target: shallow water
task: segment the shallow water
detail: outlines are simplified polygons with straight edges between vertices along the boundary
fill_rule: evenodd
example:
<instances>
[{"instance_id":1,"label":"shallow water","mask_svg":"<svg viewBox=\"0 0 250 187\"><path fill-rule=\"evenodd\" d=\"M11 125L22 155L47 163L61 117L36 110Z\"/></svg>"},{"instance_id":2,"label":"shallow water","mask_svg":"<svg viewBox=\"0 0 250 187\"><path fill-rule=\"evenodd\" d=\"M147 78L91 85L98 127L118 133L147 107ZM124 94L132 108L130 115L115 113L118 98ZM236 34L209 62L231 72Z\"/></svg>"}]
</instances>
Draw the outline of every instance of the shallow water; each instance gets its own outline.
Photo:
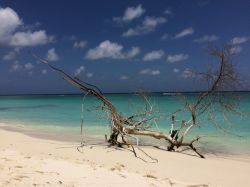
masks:
<instances>
[{"instance_id":1,"label":"shallow water","mask_svg":"<svg viewBox=\"0 0 250 187\"><path fill-rule=\"evenodd\" d=\"M16 127L30 134L37 132L44 135L56 136L69 137L77 141L79 140L81 116L83 114L84 123L83 126L84 134L97 139L103 138L104 134L108 134L110 130L108 118L107 114L100 109L101 103L97 101L94 97L88 96L83 100L83 95L49 95L27 96L0 96L0 123L12 128ZM203 136L199 144L200 147L205 148L206 146L206 151L213 153L240 154L250 154L250 115L239 116L224 112L227 117L226 121L221 114L216 115L216 118L219 123L228 133L215 127L211 122L207 120L208 116L207 114L198 117L200 126L194 127L188 138L198 135ZM157 93L159 94L150 94L148 97L150 102L154 109L154 115L165 115L183 107L182 99L184 95L188 100L194 100L197 94L182 94L182 96L169 94ZM137 95L129 94L108 94L106 95L123 114L128 116L134 113L144 111L144 102L142 98ZM239 107L241 111L250 113L250 93L246 92L238 93L242 98L239 102ZM159 130L168 133L170 129L171 122L170 118L163 118L157 121L157 127L155 123L152 124L154 130ZM187 115L186 111L176 115L177 120L185 119ZM146 139L146 143L153 140ZM83 113L81 113L82 105L83 104ZM231 121L230 125L227 120Z\"/></svg>"}]
</instances>

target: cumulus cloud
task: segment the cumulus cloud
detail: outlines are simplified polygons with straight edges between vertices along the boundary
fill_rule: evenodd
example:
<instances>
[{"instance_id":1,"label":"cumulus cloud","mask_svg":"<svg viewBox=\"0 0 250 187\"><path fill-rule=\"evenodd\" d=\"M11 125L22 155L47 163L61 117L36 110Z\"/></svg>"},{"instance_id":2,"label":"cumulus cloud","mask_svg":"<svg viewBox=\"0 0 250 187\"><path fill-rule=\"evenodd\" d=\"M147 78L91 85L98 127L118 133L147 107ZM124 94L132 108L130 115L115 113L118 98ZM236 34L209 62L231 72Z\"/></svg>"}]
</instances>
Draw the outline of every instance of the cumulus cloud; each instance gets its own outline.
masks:
<instances>
[{"instance_id":1,"label":"cumulus cloud","mask_svg":"<svg viewBox=\"0 0 250 187\"><path fill-rule=\"evenodd\" d=\"M85 67L83 66L81 66L75 70L74 75L75 77L76 75L76 77L81 75L81 74L85 69Z\"/></svg>"},{"instance_id":2,"label":"cumulus cloud","mask_svg":"<svg viewBox=\"0 0 250 187\"><path fill-rule=\"evenodd\" d=\"M128 7L125 11L123 16L121 17L114 17L113 20L114 21L119 23L124 22L129 22L137 18L138 18L144 14L146 10L142 8L142 6L140 3L138 6L134 7Z\"/></svg>"},{"instance_id":3,"label":"cumulus cloud","mask_svg":"<svg viewBox=\"0 0 250 187\"><path fill-rule=\"evenodd\" d=\"M34 68L34 65L31 63L26 63L25 65L24 63L24 67L26 70L30 70Z\"/></svg>"},{"instance_id":4,"label":"cumulus cloud","mask_svg":"<svg viewBox=\"0 0 250 187\"><path fill-rule=\"evenodd\" d=\"M196 75L190 68L186 68L182 73L182 76L186 78L195 77Z\"/></svg>"},{"instance_id":5,"label":"cumulus cloud","mask_svg":"<svg viewBox=\"0 0 250 187\"><path fill-rule=\"evenodd\" d=\"M17 30L22 26L25 28L25 26L21 20L16 12L12 9L8 7L6 8L0 8L0 45L7 46L18 46L22 47L29 46L42 45L52 41L53 38L50 36L48 36L44 30L36 31L33 32L29 31L21 32Z\"/></svg>"},{"instance_id":6,"label":"cumulus cloud","mask_svg":"<svg viewBox=\"0 0 250 187\"><path fill-rule=\"evenodd\" d=\"M122 34L122 36L127 37L129 37L143 34L147 34L153 32L156 28L158 26L165 23L167 20L166 18L162 17L145 17L145 18L142 23L143 24L138 25L134 28L131 28L127 30L127 31Z\"/></svg>"},{"instance_id":7,"label":"cumulus cloud","mask_svg":"<svg viewBox=\"0 0 250 187\"><path fill-rule=\"evenodd\" d=\"M8 61L15 60L16 58L16 52L15 51L11 51L9 52L5 55L3 56L3 60Z\"/></svg>"},{"instance_id":8,"label":"cumulus cloud","mask_svg":"<svg viewBox=\"0 0 250 187\"><path fill-rule=\"evenodd\" d=\"M125 57L128 58L132 58L136 56L140 53L140 48L138 47L133 47L129 50L128 51L126 55L125 53Z\"/></svg>"},{"instance_id":9,"label":"cumulus cloud","mask_svg":"<svg viewBox=\"0 0 250 187\"><path fill-rule=\"evenodd\" d=\"M160 74L160 70L156 70L158 69L153 70L149 68L145 69L143 69L139 71L139 74L146 75L154 75L152 76L156 75L159 75Z\"/></svg>"},{"instance_id":10,"label":"cumulus cloud","mask_svg":"<svg viewBox=\"0 0 250 187\"><path fill-rule=\"evenodd\" d=\"M187 28L176 34L175 37L176 39L181 38L186 36L191 35L194 33L194 29L192 27L188 27L190 28Z\"/></svg>"},{"instance_id":11,"label":"cumulus cloud","mask_svg":"<svg viewBox=\"0 0 250 187\"><path fill-rule=\"evenodd\" d=\"M59 59L59 57L55 50L55 48L51 48L50 50L49 48L47 55L47 59L50 61L58 61Z\"/></svg>"},{"instance_id":12,"label":"cumulus cloud","mask_svg":"<svg viewBox=\"0 0 250 187\"><path fill-rule=\"evenodd\" d=\"M123 76L120 76L120 80L125 80L129 79L129 77L125 75L121 75Z\"/></svg>"},{"instance_id":13,"label":"cumulus cloud","mask_svg":"<svg viewBox=\"0 0 250 187\"><path fill-rule=\"evenodd\" d=\"M123 50L123 46L117 43L113 43L108 40L106 40L99 44L96 48L88 50L87 55L86 53L86 58L94 60L104 58L108 58L117 59L121 58L121 51Z\"/></svg>"},{"instance_id":14,"label":"cumulus cloud","mask_svg":"<svg viewBox=\"0 0 250 187\"><path fill-rule=\"evenodd\" d=\"M238 54L242 52L243 50L244 49L240 46L238 45L241 44L242 44L248 41L249 39L249 37L244 36L242 37L234 37L230 42L231 46L230 51L231 54Z\"/></svg>"},{"instance_id":15,"label":"cumulus cloud","mask_svg":"<svg viewBox=\"0 0 250 187\"><path fill-rule=\"evenodd\" d=\"M160 74L160 70L152 70L151 73L151 75L159 75Z\"/></svg>"},{"instance_id":16,"label":"cumulus cloud","mask_svg":"<svg viewBox=\"0 0 250 187\"><path fill-rule=\"evenodd\" d=\"M139 74L147 74L151 72L151 69L147 68L148 69L143 69L139 71Z\"/></svg>"},{"instance_id":17,"label":"cumulus cloud","mask_svg":"<svg viewBox=\"0 0 250 187\"><path fill-rule=\"evenodd\" d=\"M166 9L164 12L164 14L169 15L173 14L171 13L173 12L169 9Z\"/></svg>"},{"instance_id":18,"label":"cumulus cloud","mask_svg":"<svg viewBox=\"0 0 250 187\"><path fill-rule=\"evenodd\" d=\"M139 47L133 47L130 49L126 51L122 50L125 48L123 46L119 44L114 42L110 42L109 40L106 40L102 42L96 47L88 50L85 56L85 58L92 60L96 60L105 58L116 59L127 59L132 58L136 56L140 53L140 51Z\"/></svg>"},{"instance_id":19,"label":"cumulus cloud","mask_svg":"<svg viewBox=\"0 0 250 187\"><path fill-rule=\"evenodd\" d=\"M22 25L22 22L19 17L17 13L12 9L8 7L6 8L2 8L0 7L0 41L2 41L2 42L8 38L9 38L12 33L21 25Z\"/></svg>"},{"instance_id":20,"label":"cumulus cloud","mask_svg":"<svg viewBox=\"0 0 250 187\"><path fill-rule=\"evenodd\" d=\"M23 66L17 61L15 61L11 66L10 72L14 72L19 71L23 69Z\"/></svg>"},{"instance_id":21,"label":"cumulus cloud","mask_svg":"<svg viewBox=\"0 0 250 187\"><path fill-rule=\"evenodd\" d=\"M77 42L78 41L74 42L73 47L74 48L85 48L87 45L87 41L81 41Z\"/></svg>"},{"instance_id":22,"label":"cumulus cloud","mask_svg":"<svg viewBox=\"0 0 250 187\"><path fill-rule=\"evenodd\" d=\"M42 45L50 42L54 39L52 37L48 37L46 33L46 31L42 30L38 31L32 32L31 31L23 32L17 32L11 37L10 41L10 45L13 46L18 46L22 47L29 46L33 46Z\"/></svg>"},{"instance_id":23,"label":"cumulus cloud","mask_svg":"<svg viewBox=\"0 0 250 187\"><path fill-rule=\"evenodd\" d=\"M93 77L93 73L87 73L87 77L89 78Z\"/></svg>"},{"instance_id":24,"label":"cumulus cloud","mask_svg":"<svg viewBox=\"0 0 250 187\"><path fill-rule=\"evenodd\" d=\"M185 60L189 58L189 55L188 54L184 54L180 53L180 54L169 55L167 56L167 60L169 63L173 63Z\"/></svg>"},{"instance_id":25,"label":"cumulus cloud","mask_svg":"<svg viewBox=\"0 0 250 187\"><path fill-rule=\"evenodd\" d=\"M213 42L218 40L220 38L218 36L214 35L206 35L200 38L198 38L192 41L199 43Z\"/></svg>"},{"instance_id":26,"label":"cumulus cloud","mask_svg":"<svg viewBox=\"0 0 250 187\"><path fill-rule=\"evenodd\" d=\"M158 50L156 51L152 51L148 53L145 54L143 58L143 61L149 61L158 60L162 58L164 54L164 51L162 50Z\"/></svg>"},{"instance_id":27,"label":"cumulus cloud","mask_svg":"<svg viewBox=\"0 0 250 187\"><path fill-rule=\"evenodd\" d=\"M13 62L12 66L11 64L10 72L25 71L29 71L29 74L32 74L32 71L30 70L34 69L34 65L31 63L27 63L23 65L21 64L17 61Z\"/></svg>"},{"instance_id":28,"label":"cumulus cloud","mask_svg":"<svg viewBox=\"0 0 250 187\"><path fill-rule=\"evenodd\" d=\"M230 53L233 54L238 54L242 52L243 48L240 46L234 46L230 48Z\"/></svg>"},{"instance_id":29,"label":"cumulus cloud","mask_svg":"<svg viewBox=\"0 0 250 187\"><path fill-rule=\"evenodd\" d=\"M177 68L174 68L173 71L175 73L179 73L181 71Z\"/></svg>"},{"instance_id":30,"label":"cumulus cloud","mask_svg":"<svg viewBox=\"0 0 250 187\"><path fill-rule=\"evenodd\" d=\"M234 37L231 41L231 43L232 45L236 45L244 43L248 41L249 39L249 37Z\"/></svg>"}]
</instances>

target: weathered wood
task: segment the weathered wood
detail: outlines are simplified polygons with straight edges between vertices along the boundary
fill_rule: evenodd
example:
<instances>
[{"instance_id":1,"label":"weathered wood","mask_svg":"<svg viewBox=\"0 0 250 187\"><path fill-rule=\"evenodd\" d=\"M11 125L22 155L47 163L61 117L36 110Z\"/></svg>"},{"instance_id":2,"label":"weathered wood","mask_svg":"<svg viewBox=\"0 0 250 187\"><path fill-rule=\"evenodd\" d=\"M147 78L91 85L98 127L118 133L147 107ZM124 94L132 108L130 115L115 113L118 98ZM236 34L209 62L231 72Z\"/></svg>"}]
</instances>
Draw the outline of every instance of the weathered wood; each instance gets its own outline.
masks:
<instances>
[{"instance_id":1,"label":"weathered wood","mask_svg":"<svg viewBox=\"0 0 250 187\"><path fill-rule=\"evenodd\" d=\"M167 150L172 151L180 147L188 147L194 151L198 155L202 158L205 156L197 151L193 144L198 141L200 137L194 139L188 142L184 141L188 133L196 126L197 120L197 116L202 114L208 110L212 103L218 103L230 110L234 109L232 105L226 105L217 93L223 88L225 82L231 81L231 83L235 82L236 78L234 70L230 58L230 48L226 47L221 50L215 49L211 50L211 54L220 59L216 73L205 73L193 74L200 77L202 76L208 79L210 83L207 90L200 93L194 103L189 103L186 101L185 107L172 113L172 115L182 111L188 111L190 114L190 119L186 124L184 119L182 125L175 135L180 137L178 140L175 136L173 139L170 135L155 131L149 131L144 125L161 118L156 116L151 116L153 108L150 104L147 98L143 96L145 104L145 111L128 117L121 114L117 109L103 94L99 88L69 75L62 70L50 64L49 62L34 55L34 57L54 70L60 73L67 82L81 90L81 91L93 96L102 102L104 106L101 108L109 113L111 124L111 133L108 140L110 145L121 146L124 144L128 146L132 146L132 150L137 157L133 144L128 143L125 139L130 137L131 135L151 137L155 139L163 139L169 143ZM185 128L187 129L180 135L180 131ZM118 139L120 135L122 141L120 143ZM214 97L208 101L207 100L210 96Z\"/></svg>"}]
</instances>

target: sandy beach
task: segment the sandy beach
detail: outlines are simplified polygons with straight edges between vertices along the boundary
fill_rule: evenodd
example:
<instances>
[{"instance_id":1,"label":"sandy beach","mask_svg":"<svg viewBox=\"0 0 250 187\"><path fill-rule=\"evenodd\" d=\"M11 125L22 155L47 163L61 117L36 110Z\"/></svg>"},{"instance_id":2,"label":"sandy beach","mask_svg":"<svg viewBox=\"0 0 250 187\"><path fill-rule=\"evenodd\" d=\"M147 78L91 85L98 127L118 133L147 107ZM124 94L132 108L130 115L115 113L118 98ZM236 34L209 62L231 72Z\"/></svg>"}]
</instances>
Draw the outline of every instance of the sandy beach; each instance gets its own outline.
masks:
<instances>
[{"instance_id":1,"label":"sandy beach","mask_svg":"<svg viewBox=\"0 0 250 187\"><path fill-rule=\"evenodd\" d=\"M150 1L114 0L105 1L97 0L54 1L48 0L0 0L0 187L250 187L250 73L250 0L231 1L201 0L167 0Z\"/></svg>"},{"instance_id":2,"label":"sandy beach","mask_svg":"<svg viewBox=\"0 0 250 187\"><path fill-rule=\"evenodd\" d=\"M4 130L0 130L0 171L0 186L97 186L191 186L202 186L233 187L237 186L246 187L250 186L250 181L249 177L250 169L250 165L249 158L226 158L211 156L204 159L184 154L168 152L150 148L142 148L151 156L158 159L158 163L154 163L137 149L139 156L149 162L145 162L135 157L130 151L111 148L105 146L95 145L82 147L81 152L77 151L77 146L80 144L75 143L41 139L28 136L19 132L13 132Z\"/></svg>"}]
</instances>

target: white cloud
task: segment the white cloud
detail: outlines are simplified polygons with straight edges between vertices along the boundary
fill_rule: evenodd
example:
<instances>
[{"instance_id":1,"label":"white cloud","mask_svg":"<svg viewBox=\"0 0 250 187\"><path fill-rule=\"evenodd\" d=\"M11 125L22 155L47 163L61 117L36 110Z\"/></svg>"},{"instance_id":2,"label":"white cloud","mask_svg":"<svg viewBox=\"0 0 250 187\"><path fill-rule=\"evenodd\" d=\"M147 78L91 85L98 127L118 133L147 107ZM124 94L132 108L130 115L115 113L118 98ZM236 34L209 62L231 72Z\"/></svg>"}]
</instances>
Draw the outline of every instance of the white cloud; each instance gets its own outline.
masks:
<instances>
[{"instance_id":1,"label":"white cloud","mask_svg":"<svg viewBox=\"0 0 250 187\"><path fill-rule=\"evenodd\" d=\"M175 73L179 73L181 71L177 68L174 68L173 71Z\"/></svg>"},{"instance_id":2,"label":"white cloud","mask_svg":"<svg viewBox=\"0 0 250 187\"><path fill-rule=\"evenodd\" d=\"M22 22L19 17L17 13L12 9L8 7L6 8L2 8L0 7L0 42L3 43L7 42L13 32L21 25L22 25Z\"/></svg>"},{"instance_id":3,"label":"white cloud","mask_svg":"<svg viewBox=\"0 0 250 187\"><path fill-rule=\"evenodd\" d=\"M17 61L15 61L12 65L10 71L10 72L14 72L19 71L23 69L23 66Z\"/></svg>"},{"instance_id":4,"label":"white cloud","mask_svg":"<svg viewBox=\"0 0 250 187\"><path fill-rule=\"evenodd\" d=\"M189 58L189 55L180 53L180 54L169 55L167 56L167 60L169 63L173 63L185 60Z\"/></svg>"},{"instance_id":5,"label":"white cloud","mask_svg":"<svg viewBox=\"0 0 250 187\"><path fill-rule=\"evenodd\" d=\"M139 74L147 74L151 72L151 69L147 68L149 69L144 69L140 70Z\"/></svg>"},{"instance_id":6,"label":"white cloud","mask_svg":"<svg viewBox=\"0 0 250 187\"><path fill-rule=\"evenodd\" d=\"M83 66L81 66L75 70L74 76L80 76L81 74L85 69L85 67Z\"/></svg>"},{"instance_id":7,"label":"white cloud","mask_svg":"<svg viewBox=\"0 0 250 187\"><path fill-rule=\"evenodd\" d=\"M52 37L47 35L45 30L43 30L31 32L32 31L27 31L23 32L17 31L22 25L24 29L26 27L25 26L21 20L16 12L12 9L8 7L6 8L0 8L0 45L13 46L18 46L22 47L29 46L42 45L52 41Z\"/></svg>"},{"instance_id":8,"label":"white cloud","mask_svg":"<svg viewBox=\"0 0 250 187\"><path fill-rule=\"evenodd\" d=\"M181 38L186 36L191 35L194 33L194 29L192 27L188 27L190 28L187 28L176 34L175 37L176 39Z\"/></svg>"},{"instance_id":9,"label":"white cloud","mask_svg":"<svg viewBox=\"0 0 250 187\"><path fill-rule=\"evenodd\" d=\"M173 14L171 13L173 12L169 9L166 9L164 12L164 14L169 15Z\"/></svg>"},{"instance_id":10,"label":"white cloud","mask_svg":"<svg viewBox=\"0 0 250 187\"><path fill-rule=\"evenodd\" d=\"M199 43L211 42L216 41L220 38L219 37L215 35L206 35L200 38L198 38L192 41Z\"/></svg>"},{"instance_id":11,"label":"white cloud","mask_svg":"<svg viewBox=\"0 0 250 187\"><path fill-rule=\"evenodd\" d=\"M129 77L124 75L122 75L121 77L120 75L120 80L125 80L129 79Z\"/></svg>"},{"instance_id":12,"label":"white cloud","mask_svg":"<svg viewBox=\"0 0 250 187\"><path fill-rule=\"evenodd\" d=\"M244 49L240 46L238 45L241 44L242 44L248 41L249 39L249 37L244 36L242 37L234 37L230 42L231 46L230 51L231 54L238 54L242 52L243 50Z\"/></svg>"},{"instance_id":13,"label":"white cloud","mask_svg":"<svg viewBox=\"0 0 250 187\"><path fill-rule=\"evenodd\" d=\"M139 47L133 47L129 50L124 52L123 48L124 48L123 46L119 44L114 42L110 42L109 40L106 40L102 42L95 48L91 49L90 48L87 52L85 56L85 58L89 59L94 60L105 58L118 59L127 59L132 58L136 56L140 53L140 51Z\"/></svg>"},{"instance_id":14,"label":"white cloud","mask_svg":"<svg viewBox=\"0 0 250 187\"><path fill-rule=\"evenodd\" d=\"M182 72L182 76L186 78L195 77L196 76L194 72L189 68L187 68Z\"/></svg>"},{"instance_id":15,"label":"white cloud","mask_svg":"<svg viewBox=\"0 0 250 187\"><path fill-rule=\"evenodd\" d=\"M89 78L93 77L93 73L87 73L87 77Z\"/></svg>"},{"instance_id":16,"label":"white cloud","mask_svg":"<svg viewBox=\"0 0 250 187\"><path fill-rule=\"evenodd\" d=\"M94 60L104 58L108 58L117 59L121 58L121 51L123 50L123 46L117 43L113 43L108 40L106 40L99 44L96 48L88 50L87 55L86 53L86 58Z\"/></svg>"},{"instance_id":17,"label":"white cloud","mask_svg":"<svg viewBox=\"0 0 250 187\"><path fill-rule=\"evenodd\" d=\"M158 60L162 58L164 54L164 51L162 50L158 50L156 51L152 51L148 53L145 54L143 58L143 61L149 61Z\"/></svg>"},{"instance_id":18,"label":"white cloud","mask_svg":"<svg viewBox=\"0 0 250 187\"><path fill-rule=\"evenodd\" d=\"M24 67L26 70L30 70L34 68L34 65L31 63L26 63L25 65L24 63Z\"/></svg>"},{"instance_id":19,"label":"white cloud","mask_svg":"<svg viewBox=\"0 0 250 187\"><path fill-rule=\"evenodd\" d=\"M40 72L44 75L47 74L47 70L45 69L44 69Z\"/></svg>"},{"instance_id":20,"label":"white cloud","mask_svg":"<svg viewBox=\"0 0 250 187\"><path fill-rule=\"evenodd\" d=\"M124 37L135 36L140 34L141 31L139 31L139 27L138 27L134 29L133 28L129 28L129 29L121 35Z\"/></svg>"},{"instance_id":21,"label":"white cloud","mask_svg":"<svg viewBox=\"0 0 250 187\"><path fill-rule=\"evenodd\" d=\"M49 48L47 55L47 59L50 61L58 61L59 59L59 57L55 50L55 48L51 48L50 50Z\"/></svg>"},{"instance_id":22,"label":"white cloud","mask_svg":"<svg viewBox=\"0 0 250 187\"><path fill-rule=\"evenodd\" d=\"M136 7L128 7L125 11L123 16L121 17L114 17L113 20L114 21L119 23L124 22L129 22L135 19L140 17L141 16L145 13L145 9L143 9L141 4L140 4Z\"/></svg>"},{"instance_id":23,"label":"white cloud","mask_svg":"<svg viewBox=\"0 0 250 187\"><path fill-rule=\"evenodd\" d=\"M249 39L249 37L235 37L231 40L231 44L234 45L241 44L247 42Z\"/></svg>"},{"instance_id":24,"label":"white cloud","mask_svg":"<svg viewBox=\"0 0 250 187\"><path fill-rule=\"evenodd\" d=\"M10 72L25 71L29 71L29 73L31 76L33 72L30 70L34 69L34 65L31 63L27 63L23 65L21 64L17 61L13 62L12 66L11 64Z\"/></svg>"},{"instance_id":25,"label":"white cloud","mask_svg":"<svg viewBox=\"0 0 250 187\"><path fill-rule=\"evenodd\" d=\"M10 61L16 59L16 52L12 51L10 51L5 55L3 56L3 60L8 61Z\"/></svg>"},{"instance_id":26,"label":"white cloud","mask_svg":"<svg viewBox=\"0 0 250 187\"><path fill-rule=\"evenodd\" d=\"M151 73L151 75L159 75L160 74L160 70L152 70Z\"/></svg>"},{"instance_id":27,"label":"white cloud","mask_svg":"<svg viewBox=\"0 0 250 187\"><path fill-rule=\"evenodd\" d=\"M52 37L48 37L46 33L46 31L42 30L38 31L32 32L31 31L23 32L17 32L11 37L10 41L10 45L13 46L18 46L22 47L29 46L34 46L46 44L52 41L53 39Z\"/></svg>"},{"instance_id":28,"label":"white cloud","mask_svg":"<svg viewBox=\"0 0 250 187\"><path fill-rule=\"evenodd\" d=\"M126 58L132 58L136 56L140 53L140 48L138 47L133 47L129 50L128 51L125 55Z\"/></svg>"},{"instance_id":29,"label":"white cloud","mask_svg":"<svg viewBox=\"0 0 250 187\"><path fill-rule=\"evenodd\" d=\"M149 68L145 69L143 69L139 71L139 74L146 75L159 75L160 74L160 70L153 70Z\"/></svg>"},{"instance_id":30,"label":"white cloud","mask_svg":"<svg viewBox=\"0 0 250 187\"><path fill-rule=\"evenodd\" d=\"M36 29L42 25L40 22L36 22L36 23L28 25L23 25L23 29L28 30L32 30Z\"/></svg>"},{"instance_id":31,"label":"white cloud","mask_svg":"<svg viewBox=\"0 0 250 187\"><path fill-rule=\"evenodd\" d=\"M230 48L230 53L233 54L238 54L242 52L243 48L240 46L234 46Z\"/></svg>"},{"instance_id":32,"label":"white cloud","mask_svg":"<svg viewBox=\"0 0 250 187\"><path fill-rule=\"evenodd\" d=\"M153 32L156 28L158 26L161 24L165 23L167 20L166 18L162 17L145 17L141 25L137 25L135 28L131 28L127 30L127 31L122 34L122 36L127 37L129 37L143 34L147 34Z\"/></svg>"},{"instance_id":33,"label":"white cloud","mask_svg":"<svg viewBox=\"0 0 250 187\"><path fill-rule=\"evenodd\" d=\"M80 41L78 42L74 42L73 47L74 48L85 48L87 45L87 41Z\"/></svg>"}]
</instances>

